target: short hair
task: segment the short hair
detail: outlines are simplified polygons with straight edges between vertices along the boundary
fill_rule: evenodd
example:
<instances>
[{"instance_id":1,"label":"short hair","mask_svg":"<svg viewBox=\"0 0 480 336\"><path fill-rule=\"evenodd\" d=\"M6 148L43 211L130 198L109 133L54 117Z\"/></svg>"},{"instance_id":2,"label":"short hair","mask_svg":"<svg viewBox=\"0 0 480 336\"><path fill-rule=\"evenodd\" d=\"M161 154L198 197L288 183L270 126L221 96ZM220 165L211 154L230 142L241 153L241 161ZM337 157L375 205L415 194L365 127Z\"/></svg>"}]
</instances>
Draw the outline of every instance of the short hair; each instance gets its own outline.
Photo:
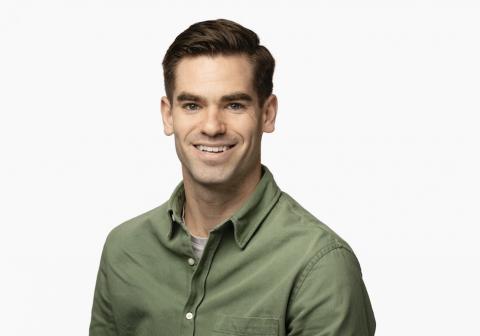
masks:
<instances>
[{"instance_id":1,"label":"short hair","mask_svg":"<svg viewBox=\"0 0 480 336\"><path fill-rule=\"evenodd\" d=\"M267 98L272 94L273 86L273 76L275 65L275 61L273 57L266 47L260 45L260 41L256 33L251 30L246 28L235 22L224 19L219 19L200 22L194 24L177 36L173 43L169 47L162 62L164 74L164 82L166 94L171 102L175 85L175 69L180 60L185 57L192 57L204 55L214 56L219 55L230 55L245 54L253 66L253 86L257 94L260 106L262 106Z\"/></svg>"}]
</instances>

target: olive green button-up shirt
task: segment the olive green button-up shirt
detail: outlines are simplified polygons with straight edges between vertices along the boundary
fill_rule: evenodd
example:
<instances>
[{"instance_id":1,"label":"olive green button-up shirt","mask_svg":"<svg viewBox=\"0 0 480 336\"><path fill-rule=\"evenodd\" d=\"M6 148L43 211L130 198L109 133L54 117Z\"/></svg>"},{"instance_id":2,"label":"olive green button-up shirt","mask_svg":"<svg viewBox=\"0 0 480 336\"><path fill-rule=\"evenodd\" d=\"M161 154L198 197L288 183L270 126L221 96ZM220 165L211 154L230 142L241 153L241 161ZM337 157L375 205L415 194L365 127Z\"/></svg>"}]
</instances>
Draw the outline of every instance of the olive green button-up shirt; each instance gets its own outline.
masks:
<instances>
[{"instance_id":1,"label":"olive green button-up shirt","mask_svg":"<svg viewBox=\"0 0 480 336\"><path fill-rule=\"evenodd\" d=\"M184 196L183 184L178 185L168 202L120 225L111 231L104 245L95 289L89 336L145 336L280 335L327 336L374 335L375 320L358 261L348 244L324 224L309 213L277 186L269 170L262 165L263 175L253 194L233 216L211 231L201 259L195 259L189 235L180 223Z\"/></svg>"}]
</instances>

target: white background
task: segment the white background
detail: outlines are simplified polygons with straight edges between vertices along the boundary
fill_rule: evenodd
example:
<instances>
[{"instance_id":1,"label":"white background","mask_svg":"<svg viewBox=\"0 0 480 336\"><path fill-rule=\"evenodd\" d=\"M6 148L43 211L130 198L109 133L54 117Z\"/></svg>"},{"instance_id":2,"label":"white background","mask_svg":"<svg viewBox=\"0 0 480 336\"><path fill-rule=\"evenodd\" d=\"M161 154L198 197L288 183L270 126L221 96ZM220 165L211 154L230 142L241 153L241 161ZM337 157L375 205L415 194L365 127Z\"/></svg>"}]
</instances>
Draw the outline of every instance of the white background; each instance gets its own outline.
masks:
<instances>
[{"instance_id":1,"label":"white background","mask_svg":"<svg viewBox=\"0 0 480 336\"><path fill-rule=\"evenodd\" d=\"M263 161L271 170L280 186L350 243L359 257L377 320L377 335L479 335L480 270L479 229L480 179L479 136L480 88L480 11L476 1L328 1L319 2L226 1L4 1L0 4L0 228L0 315L2 335L87 335L95 280L103 240L113 227L164 202L180 179L180 167L174 151L173 139L163 135L158 103L163 91L161 60L172 39L193 22L222 17L232 19L256 31L276 58L275 89L280 105L276 133L264 136Z\"/></svg>"}]
</instances>

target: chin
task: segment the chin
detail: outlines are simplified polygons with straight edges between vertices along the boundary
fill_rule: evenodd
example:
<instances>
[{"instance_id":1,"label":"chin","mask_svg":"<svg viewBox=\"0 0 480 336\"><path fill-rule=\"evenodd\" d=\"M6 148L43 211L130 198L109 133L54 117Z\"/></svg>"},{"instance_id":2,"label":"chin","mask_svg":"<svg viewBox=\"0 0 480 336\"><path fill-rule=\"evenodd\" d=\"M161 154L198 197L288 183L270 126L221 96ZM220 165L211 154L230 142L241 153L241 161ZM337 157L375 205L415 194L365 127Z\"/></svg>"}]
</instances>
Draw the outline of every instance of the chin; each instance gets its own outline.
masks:
<instances>
[{"instance_id":1,"label":"chin","mask_svg":"<svg viewBox=\"0 0 480 336\"><path fill-rule=\"evenodd\" d=\"M195 180L199 185L208 186L223 186L228 184L228 180L215 178L198 178L200 179L195 179Z\"/></svg>"},{"instance_id":2,"label":"chin","mask_svg":"<svg viewBox=\"0 0 480 336\"><path fill-rule=\"evenodd\" d=\"M220 185L230 183L228 182L232 180L229 178L230 177L223 174L216 174L213 172L204 172L197 174L192 174L193 178L197 183L205 185Z\"/></svg>"},{"instance_id":3,"label":"chin","mask_svg":"<svg viewBox=\"0 0 480 336\"><path fill-rule=\"evenodd\" d=\"M206 185L217 185L228 184L232 179L232 174L224 167L197 167L193 169L188 169L190 175L193 181L199 184Z\"/></svg>"}]
</instances>

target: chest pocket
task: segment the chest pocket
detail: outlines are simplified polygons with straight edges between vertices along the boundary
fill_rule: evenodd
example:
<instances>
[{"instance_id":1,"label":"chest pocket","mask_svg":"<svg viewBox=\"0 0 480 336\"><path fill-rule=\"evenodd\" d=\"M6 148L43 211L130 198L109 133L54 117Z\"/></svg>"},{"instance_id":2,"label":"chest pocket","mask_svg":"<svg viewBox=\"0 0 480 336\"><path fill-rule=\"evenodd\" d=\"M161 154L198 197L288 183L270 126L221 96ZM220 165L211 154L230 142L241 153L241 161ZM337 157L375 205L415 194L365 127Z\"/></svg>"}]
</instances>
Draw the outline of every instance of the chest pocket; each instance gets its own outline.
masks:
<instances>
[{"instance_id":1,"label":"chest pocket","mask_svg":"<svg viewBox=\"0 0 480 336\"><path fill-rule=\"evenodd\" d=\"M272 318L250 317L240 317L228 315L218 315L217 319L214 326L214 335L231 335L246 336L250 335L261 336L263 335L274 336L278 335L279 322L278 319Z\"/></svg>"}]
</instances>

